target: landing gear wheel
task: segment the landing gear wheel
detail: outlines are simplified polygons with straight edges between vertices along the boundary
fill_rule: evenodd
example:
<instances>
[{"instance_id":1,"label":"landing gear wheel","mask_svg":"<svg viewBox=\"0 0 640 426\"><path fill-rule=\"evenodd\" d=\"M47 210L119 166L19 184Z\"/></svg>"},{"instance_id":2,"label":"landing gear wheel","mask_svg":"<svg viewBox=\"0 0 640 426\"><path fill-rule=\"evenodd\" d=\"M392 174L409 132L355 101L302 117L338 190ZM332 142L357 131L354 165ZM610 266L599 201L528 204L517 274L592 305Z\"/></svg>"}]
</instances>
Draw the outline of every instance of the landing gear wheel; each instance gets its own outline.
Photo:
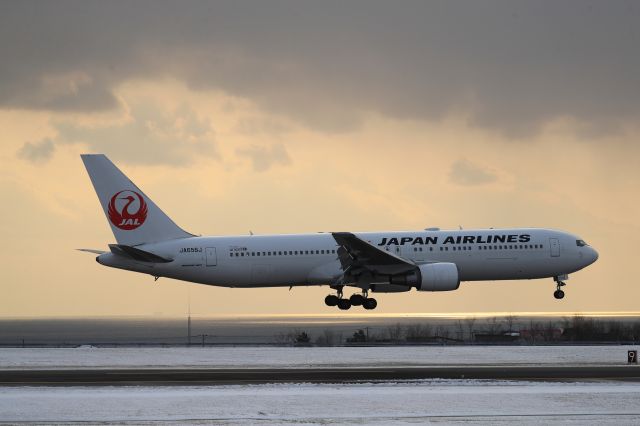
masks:
<instances>
[{"instance_id":1,"label":"landing gear wheel","mask_svg":"<svg viewBox=\"0 0 640 426\"><path fill-rule=\"evenodd\" d=\"M349 300L351 305L354 306L359 306L363 305L364 301L366 300L365 297L359 294L354 294L350 296Z\"/></svg>"},{"instance_id":2,"label":"landing gear wheel","mask_svg":"<svg viewBox=\"0 0 640 426\"><path fill-rule=\"evenodd\" d=\"M337 305L340 310L349 310L351 306L351 301L350 303L349 299L339 299Z\"/></svg>"},{"instance_id":3,"label":"landing gear wheel","mask_svg":"<svg viewBox=\"0 0 640 426\"><path fill-rule=\"evenodd\" d=\"M365 299L362 305L367 310L372 310L376 308L377 307L377 303L376 299L372 298L369 298Z\"/></svg>"},{"instance_id":4,"label":"landing gear wheel","mask_svg":"<svg viewBox=\"0 0 640 426\"><path fill-rule=\"evenodd\" d=\"M325 304L328 306L332 307L337 305L339 301L339 300L338 296L334 295L327 295L325 298Z\"/></svg>"},{"instance_id":5,"label":"landing gear wheel","mask_svg":"<svg viewBox=\"0 0 640 426\"><path fill-rule=\"evenodd\" d=\"M554 293L554 297L559 300L564 298L565 293L564 292L561 288L566 285L563 281L561 281L559 277L555 278L554 278L556 282L557 285L556 290Z\"/></svg>"}]
</instances>

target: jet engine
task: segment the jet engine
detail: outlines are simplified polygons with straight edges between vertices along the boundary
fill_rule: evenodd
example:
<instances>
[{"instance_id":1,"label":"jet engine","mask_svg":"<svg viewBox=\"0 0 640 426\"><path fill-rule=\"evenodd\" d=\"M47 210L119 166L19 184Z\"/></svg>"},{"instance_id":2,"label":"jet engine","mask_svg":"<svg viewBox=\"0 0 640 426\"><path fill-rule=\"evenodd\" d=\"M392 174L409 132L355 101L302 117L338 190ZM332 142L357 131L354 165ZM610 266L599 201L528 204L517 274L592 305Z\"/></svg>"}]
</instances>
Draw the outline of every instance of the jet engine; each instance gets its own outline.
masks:
<instances>
[{"instance_id":1,"label":"jet engine","mask_svg":"<svg viewBox=\"0 0 640 426\"><path fill-rule=\"evenodd\" d=\"M408 275L390 277L389 284L394 285L415 286L418 291L450 291L458 289L460 282L457 266L454 263L440 262L420 265L414 272Z\"/></svg>"},{"instance_id":2,"label":"jet engine","mask_svg":"<svg viewBox=\"0 0 640 426\"><path fill-rule=\"evenodd\" d=\"M443 263L433 263L420 265L417 272L418 278L417 290L422 291L449 291L458 289L460 282L457 266L453 263Z\"/></svg>"}]
</instances>

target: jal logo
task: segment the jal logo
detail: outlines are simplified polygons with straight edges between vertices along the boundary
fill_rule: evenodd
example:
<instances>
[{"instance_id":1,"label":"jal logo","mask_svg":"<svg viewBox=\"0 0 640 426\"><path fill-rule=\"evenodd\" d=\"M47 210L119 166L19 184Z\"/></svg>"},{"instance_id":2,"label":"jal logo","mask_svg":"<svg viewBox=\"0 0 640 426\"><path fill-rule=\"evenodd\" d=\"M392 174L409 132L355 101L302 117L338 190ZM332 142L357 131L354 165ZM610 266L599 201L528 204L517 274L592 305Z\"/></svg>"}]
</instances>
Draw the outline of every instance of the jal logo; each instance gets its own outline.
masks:
<instances>
[{"instance_id":1,"label":"jal logo","mask_svg":"<svg viewBox=\"0 0 640 426\"><path fill-rule=\"evenodd\" d=\"M134 191L124 190L113 195L109 203L108 214L111 223L118 228L124 230L134 230L143 224L147 218L148 210L147 205L142 195Z\"/></svg>"}]
</instances>

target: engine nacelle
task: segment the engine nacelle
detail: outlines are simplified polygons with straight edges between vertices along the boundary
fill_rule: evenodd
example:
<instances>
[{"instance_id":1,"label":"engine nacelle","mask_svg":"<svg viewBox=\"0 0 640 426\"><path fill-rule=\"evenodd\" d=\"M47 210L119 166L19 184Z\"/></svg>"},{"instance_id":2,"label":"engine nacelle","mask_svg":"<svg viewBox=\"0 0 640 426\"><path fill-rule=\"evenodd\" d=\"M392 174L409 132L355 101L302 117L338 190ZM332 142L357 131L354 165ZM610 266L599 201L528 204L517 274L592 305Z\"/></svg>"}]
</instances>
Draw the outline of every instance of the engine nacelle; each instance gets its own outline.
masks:
<instances>
[{"instance_id":1,"label":"engine nacelle","mask_svg":"<svg viewBox=\"0 0 640 426\"><path fill-rule=\"evenodd\" d=\"M453 263L440 262L440 263L421 264L416 272L416 287L418 291L451 291L459 288L460 282L457 266Z\"/></svg>"}]
</instances>

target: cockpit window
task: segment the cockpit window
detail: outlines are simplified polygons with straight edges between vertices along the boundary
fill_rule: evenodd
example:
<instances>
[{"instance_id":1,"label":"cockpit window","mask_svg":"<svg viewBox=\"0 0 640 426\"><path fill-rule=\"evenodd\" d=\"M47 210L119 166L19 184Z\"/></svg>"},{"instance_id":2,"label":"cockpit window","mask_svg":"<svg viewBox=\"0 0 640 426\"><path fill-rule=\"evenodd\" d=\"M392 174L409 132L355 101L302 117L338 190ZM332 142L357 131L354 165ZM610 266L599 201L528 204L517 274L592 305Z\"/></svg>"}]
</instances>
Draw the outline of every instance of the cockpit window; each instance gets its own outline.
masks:
<instances>
[{"instance_id":1,"label":"cockpit window","mask_svg":"<svg viewBox=\"0 0 640 426\"><path fill-rule=\"evenodd\" d=\"M576 240L576 243L578 247L583 247L589 245L583 240Z\"/></svg>"}]
</instances>

